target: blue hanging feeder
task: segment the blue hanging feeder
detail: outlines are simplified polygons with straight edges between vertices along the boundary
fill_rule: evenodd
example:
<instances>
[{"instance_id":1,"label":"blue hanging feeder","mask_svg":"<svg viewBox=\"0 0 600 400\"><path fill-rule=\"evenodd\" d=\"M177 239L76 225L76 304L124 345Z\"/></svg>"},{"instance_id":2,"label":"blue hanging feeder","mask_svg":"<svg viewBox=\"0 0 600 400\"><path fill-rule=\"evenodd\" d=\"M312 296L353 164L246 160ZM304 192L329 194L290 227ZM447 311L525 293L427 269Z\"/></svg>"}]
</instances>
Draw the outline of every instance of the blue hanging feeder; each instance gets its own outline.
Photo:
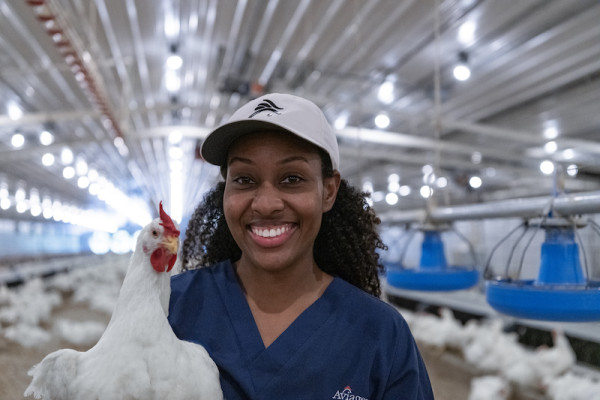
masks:
<instances>
[{"instance_id":1,"label":"blue hanging feeder","mask_svg":"<svg viewBox=\"0 0 600 400\"><path fill-rule=\"evenodd\" d=\"M541 229L546 233L541 249L540 268L536 279L512 279L508 277L508 263L505 275L486 282L486 300L493 308L502 313L521 318L541 320L575 322L600 321L600 282L594 282L587 279L580 261L579 247L575 240L576 229L587 225L579 220L548 217L539 221L535 220L523 225L536 229ZM488 270L493 251L485 270L484 276L488 277ZM521 258L518 276L522 268L523 258ZM507 240L514 230L500 242ZM597 225L591 221L595 226L594 230L600 230Z\"/></svg>"},{"instance_id":2,"label":"blue hanging feeder","mask_svg":"<svg viewBox=\"0 0 600 400\"><path fill-rule=\"evenodd\" d=\"M476 285L479 280L479 271L473 268L448 266L445 255L444 246L441 235L443 229L438 226L427 225L419 229L423 232L420 261L418 268L414 269L405 268L403 262L386 265L388 284L397 288L421 291L449 291L466 289ZM403 259L410 240L405 243ZM475 259L471 246L468 242L474 261ZM466 240L463 236L456 232L461 239Z\"/></svg>"}]
</instances>

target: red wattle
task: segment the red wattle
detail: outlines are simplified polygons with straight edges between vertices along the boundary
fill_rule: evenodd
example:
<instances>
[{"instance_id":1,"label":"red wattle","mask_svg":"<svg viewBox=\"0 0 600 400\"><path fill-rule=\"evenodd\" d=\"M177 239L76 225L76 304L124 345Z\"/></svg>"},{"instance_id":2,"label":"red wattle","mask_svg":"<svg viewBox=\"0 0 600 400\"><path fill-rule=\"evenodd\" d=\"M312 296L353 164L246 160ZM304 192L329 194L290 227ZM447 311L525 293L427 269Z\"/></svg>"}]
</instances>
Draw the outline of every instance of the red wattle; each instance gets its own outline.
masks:
<instances>
[{"instance_id":1,"label":"red wattle","mask_svg":"<svg viewBox=\"0 0 600 400\"><path fill-rule=\"evenodd\" d=\"M150 262L155 271L160 272L170 271L175 263L176 259L176 255L173 255L169 252L162 248L157 248L151 255Z\"/></svg>"},{"instance_id":2,"label":"red wattle","mask_svg":"<svg viewBox=\"0 0 600 400\"><path fill-rule=\"evenodd\" d=\"M177 255L172 255L169 260L168 264L169 266L167 270L167 272L170 272L174 265L176 261L177 257Z\"/></svg>"}]
</instances>

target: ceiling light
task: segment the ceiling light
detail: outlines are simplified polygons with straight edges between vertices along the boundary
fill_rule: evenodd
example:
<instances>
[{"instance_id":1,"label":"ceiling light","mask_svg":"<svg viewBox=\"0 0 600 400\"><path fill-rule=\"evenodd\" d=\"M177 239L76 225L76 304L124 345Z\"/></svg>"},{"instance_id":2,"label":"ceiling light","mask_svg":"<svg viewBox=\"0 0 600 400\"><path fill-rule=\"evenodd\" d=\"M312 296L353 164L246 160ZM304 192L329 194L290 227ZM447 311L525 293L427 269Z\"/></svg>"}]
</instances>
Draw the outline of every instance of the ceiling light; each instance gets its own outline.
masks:
<instances>
[{"instance_id":1,"label":"ceiling light","mask_svg":"<svg viewBox=\"0 0 600 400\"><path fill-rule=\"evenodd\" d=\"M571 148L567 149L565 149L562 153L563 158L569 160L574 158L575 156L575 150Z\"/></svg>"},{"instance_id":2,"label":"ceiling light","mask_svg":"<svg viewBox=\"0 0 600 400\"><path fill-rule=\"evenodd\" d=\"M181 130L176 129L169 132L168 139L169 143L173 144L177 144L181 142L183 135L181 131Z\"/></svg>"},{"instance_id":3,"label":"ceiling light","mask_svg":"<svg viewBox=\"0 0 600 400\"><path fill-rule=\"evenodd\" d=\"M394 205L397 204L399 199L397 194L395 193L387 193L385 197L386 203L390 205Z\"/></svg>"},{"instance_id":4,"label":"ceiling light","mask_svg":"<svg viewBox=\"0 0 600 400\"><path fill-rule=\"evenodd\" d=\"M381 129L384 129L388 127L390 123L390 121L389 117L385 114L381 113L376 116L374 121L376 126Z\"/></svg>"},{"instance_id":5,"label":"ceiling light","mask_svg":"<svg viewBox=\"0 0 600 400\"><path fill-rule=\"evenodd\" d=\"M420 195L424 198L429 198L433 193L432 187L425 185L420 187Z\"/></svg>"},{"instance_id":6,"label":"ceiling light","mask_svg":"<svg viewBox=\"0 0 600 400\"><path fill-rule=\"evenodd\" d=\"M11 138L11 145L16 148L19 148L23 146L25 142L25 139L23 135L19 133L15 133Z\"/></svg>"},{"instance_id":7,"label":"ceiling light","mask_svg":"<svg viewBox=\"0 0 600 400\"><path fill-rule=\"evenodd\" d=\"M458 64L460 65L455 66L453 70L453 75L455 79L461 81L465 81L469 79L471 74L470 70L467 66L463 64Z\"/></svg>"},{"instance_id":8,"label":"ceiling light","mask_svg":"<svg viewBox=\"0 0 600 400\"><path fill-rule=\"evenodd\" d=\"M441 188L445 188L446 187L448 182L446 177L439 177L438 179L437 177L436 183L437 187Z\"/></svg>"},{"instance_id":9,"label":"ceiling light","mask_svg":"<svg viewBox=\"0 0 600 400\"><path fill-rule=\"evenodd\" d=\"M576 176L578 172L578 168L577 165L573 164L572 164L567 167L566 171L569 176Z\"/></svg>"},{"instance_id":10,"label":"ceiling light","mask_svg":"<svg viewBox=\"0 0 600 400\"><path fill-rule=\"evenodd\" d=\"M23 200L22 201L18 201L16 204L16 209L18 213L23 213L28 209L27 202Z\"/></svg>"},{"instance_id":11,"label":"ceiling light","mask_svg":"<svg viewBox=\"0 0 600 400\"><path fill-rule=\"evenodd\" d=\"M547 175L549 175L553 173L555 168L553 162L548 160L545 160L540 163L540 167L539 167L541 172Z\"/></svg>"},{"instance_id":12,"label":"ceiling light","mask_svg":"<svg viewBox=\"0 0 600 400\"><path fill-rule=\"evenodd\" d=\"M378 98L381 102L385 104L389 104L393 102L394 98L394 84L391 80L387 80L381 84L378 91Z\"/></svg>"},{"instance_id":13,"label":"ceiling light","mask_svg":"<svg viewBox=\"0 0 600 400\"><path fill-rule=\"evenodd\" d=\"M466 52L460 52L458 56L459 60L458 64L453 68L453 74L454 78L460 81L465 81L469 79L471 74L470 68L468 66L468 56Z\"/></svg>"},{"instance_id":14,"label":"ceiling light","mask_svg":"<svg viewBox=\"0 0 600 400\"><path fill-rule=\"evenodd\" d=\"M86 176L80 176L78 179L77 183L78 187L82 189L86 189L90 184L89 178Z\"/></svg>"},{"instance_id":15,"label":"ceiling light","mask_svg":"<svg viewBox=\"0 0 600 400\"><path fill-rule=\"evenodd\" d=\"M77 159L76 166L75 165L77 175L82 176L87 174L88 170L88 165L86 161L80 158Z\"/></svg>"},{"instance_id":16,"label":"ceiling light","mask_svg":"<svg viewBox=\"0 0 600 400\"><path fill-rule=\"evenodd\" d=\"M472 176L469 180L469 184L473 189L477 189L481 187L482 185L482 181L480 177L476 176Z\"/></svg>"},{"instance_id":17,"label":"ceiling light","mask_svg":"<svg viewBox=\"0 0 600 400\"><path fill-rule=\"evenodd\" d=\"M10 102L7 107L8 115L10 119L14 121L19 119L23 116L23 112L21 108L15 103L14 102Z\"/></svg>"},{"instance_id":18,"label":"ceiling light","mask_svg":"<svg viewBox=\"0 0 600 400\"><path fill-rule=\"evenodd\" d=\"M165 74L165 85L166 89L170 92L175 92L179 90L181 85L181 82L179 77L174 71L170 70L168 70Z\"/></svg>"},{"instance_id":19,"label":"ceiling light","mask_svg":"<svg viewBox=\"0 0 600 400\"><path fill-rule=\"evenodd\" d=\"M0 199L0 208L4 210L6 210L11 207L11 202L9 198L4 198Z\"/></svg>"},{"instance_id":20,"label":"ceiling light","mask_svg":"<svg viewBox=\"0 0 600 400\"><path fill-rule=\"evenodd\" d=\"M63 177L66 179L72 179L75 175L75 170L73 167L69 166L68 166L63 169Z\"/></svg>"},{"instance_id":21,"label":"ceiling light","mask_svg":"<svg viewBox=\"0 0 600 400\"><path fill-rule=\"evenodd\" d=\"M55 159L54 155L50 153L47 153L42 156L42 164L47 167L53 165L55 161Z\"/></svg>"},{"instance_id":22,"label":"ceiling light","mask_svg":"<svg viewBox=\"0 0 600 400\"><path fill-rule=\"evenodd\" d=\"M61 162L65 165L71 164L73 162L74 158L73 152L67 147L66 147L62 149L60 157L61 157Z\"/></svg>"},{"instance_id":23,"label":"ceiling light","mask_svg":"<svg viewBox=\"0 0 600 400\"><path fill-rule=\"evenodd\" d=\"M543 132L544 137L551 140L557 138L559 134L558 130L554 122L554 121L548 123Z\"/></svg>"},{"instance_id":24,"label":"ceiling light","mask_svg":"<svg viewBox=\"0 0 600 400\"><path fill-rule=\"evenodd\" d=\"M38 204L33 204L31 207L30 212L32 216L36 217L42 214L42 209L40 205Z\"/></svg>"},{"instance_id":25,"label":"ceiling light","mask_svg":"<svg viewBox=\"0 0 600 400\"><path fill-rule=\"evenodd\" d=\"M165 18L165 22L164 29L165 33L168 38L174 38L178 36L180 31L180 24L179 19L174 16L171 12L167 12Z\"/></svg>"},{"instance_id":26,"label":"ceiling light","mask_svg":"<svg viewBox=\"0 0 600 400\"><path fill-rule=\"evenodd\" d=\"M24 188L22 187L18 187L15 192L15 194L14 196L16 201L21 201L25 200L26 196L26 192Z\"/></svg>"},{"instance_id":27,"label":"ceiling light","mask_svg":"<svg viewBox=\"0 0 600 400\"><path fill-rule=\"evenodd\" d=\"M475 23L472 21L467 21L461 25L458 31L458 40L465 45L469 45L474 42L475 30Z\"/></svg>"},{"instance_id":28,"label":"ceiling light","mask_svg":"<svg viewBox=\"0 0 600 400\"><path fill-rule=\"evenodd\" d=\"M378 202L382 201L385 197L384 192L382 191L377 191L372 193L372 196L371 196L374 202Z\"/></svg>"},{"instance_id":29,"label":"ceiling light","mask_svg":"<svg viewBox=\"0 0 600 400\"><path fill-rule=\"evenodd\" d=\"M335 119L334 124L335 129L340 130L345 128L347 124L348 117L346 113L340 115Z\"/></svg>"},{"instance_id":30,"label":"ceiling light","mask_svg":"<svg viewBox=\"0 0 600 400\"><path fill-rule=\"evenodd\" d=\"M398 191L400 195L404 197L409 195L411 192L411 188L407 185L402 185L401 187L400 185L399 191Z\"/></svg>"},{"instance_id":31,"label":"ceiling light","mask_svg":"<svg viewBox=\"0 0 600 400\"><path fill-rule=\"evenodd\" d=\"M556 152L558 147L556 142L554 141L549 141L544 146L545 153L552 154Z\"/></svg>"},{"instance_id":32,"label":"ceiling light","mask_svg":"<svg viewBox=\"0 0 600 400\"><path fill-rule=\"evenodd\" d=\"M45 146L52 144L54 141L54 137L50 132L46 131L42 131L40 134L39 139L41 144Z\"/></svg>"},{"instance_id":33,"label":"ceiling light","mask_svg":"<svg viewBox=\"0 0 600 400\"><path fill-rule=\"evenodd\" d=\"M176 70L180 68L183 64L183 60L181 56L174 54L172 54L167 58L166 63L167 68L171 69L172 70Z\"/></svg>"},{"instance_id":34,"label":"ceiling light","mask_svg":"<svg viewBox=\"0 0 600 400\"><path fill-rule=\"evenodd\" d=\"M479 152L473 152L471 155L471 162L474 164L480 164L482 160L482 154Z\"/></svg>"},{"instance_id":35,"label":"ceiling light","mask_svg":"<svg viewBox=\"0 0 600 400\"><path fill-rule=\"evenodd\" d=\"M388 182L390 183L395 182L395 183L399 182L400 178L400 177L397 173L393 173L389 175L388 176Z\"/></svg>"}]
</instances>

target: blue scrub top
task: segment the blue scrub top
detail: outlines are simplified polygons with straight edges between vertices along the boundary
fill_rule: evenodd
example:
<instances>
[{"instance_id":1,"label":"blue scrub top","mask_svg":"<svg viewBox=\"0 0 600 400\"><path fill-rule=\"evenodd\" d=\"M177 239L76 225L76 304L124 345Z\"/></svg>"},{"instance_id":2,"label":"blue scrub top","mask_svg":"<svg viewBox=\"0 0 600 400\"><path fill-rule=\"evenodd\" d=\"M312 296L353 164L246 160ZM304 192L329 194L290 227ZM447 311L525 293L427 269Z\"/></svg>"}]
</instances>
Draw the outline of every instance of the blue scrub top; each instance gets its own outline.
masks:
<instances>
[{"instance_id":1,"label":"blue scrub top","mask_svg":"<svg viewBox=\"0 0 600 400\"><path fill-rule=\"evenodd\" d=\"M233 267L229 260L210 267L188 271L172 277L169 321L178 338L203 345L219 368L221 384L226 400L246 399L261 400L284 399L288 400L327 399L361 400L400 399L434 399L426 369L406 322L392 306L368 294L339 278L335 278L320 298L301 314L269 347L265 347Z\"/></svg>"}]
</instances>

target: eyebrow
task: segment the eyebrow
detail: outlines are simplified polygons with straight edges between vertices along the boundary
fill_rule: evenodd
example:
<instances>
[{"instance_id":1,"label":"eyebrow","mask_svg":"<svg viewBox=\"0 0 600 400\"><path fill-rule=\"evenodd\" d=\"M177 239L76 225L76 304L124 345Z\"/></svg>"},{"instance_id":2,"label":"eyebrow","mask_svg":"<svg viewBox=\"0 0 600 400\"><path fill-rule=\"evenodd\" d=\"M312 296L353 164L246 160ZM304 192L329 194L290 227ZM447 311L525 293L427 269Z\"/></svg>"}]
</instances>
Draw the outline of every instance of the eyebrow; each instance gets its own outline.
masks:
<instances>
[{"instance_id":1,"label":"eyebrow","mask_svg":"<svg viewBox=\"0 0 600 400\"><path fill-rule=\"evenodd\" d=\"M289 163L296 161L303 161L307 163L309 162L307 158L303 156L294 155L289 157L288 157L281 160L276 163L280 165L281 165ZM229 160L228 165L230 165L234 163L235 162L240 162L246 164L253 164L252 160L247 158L236 156L237 157L233 157Z\"/></svg>"}]
</instances>

